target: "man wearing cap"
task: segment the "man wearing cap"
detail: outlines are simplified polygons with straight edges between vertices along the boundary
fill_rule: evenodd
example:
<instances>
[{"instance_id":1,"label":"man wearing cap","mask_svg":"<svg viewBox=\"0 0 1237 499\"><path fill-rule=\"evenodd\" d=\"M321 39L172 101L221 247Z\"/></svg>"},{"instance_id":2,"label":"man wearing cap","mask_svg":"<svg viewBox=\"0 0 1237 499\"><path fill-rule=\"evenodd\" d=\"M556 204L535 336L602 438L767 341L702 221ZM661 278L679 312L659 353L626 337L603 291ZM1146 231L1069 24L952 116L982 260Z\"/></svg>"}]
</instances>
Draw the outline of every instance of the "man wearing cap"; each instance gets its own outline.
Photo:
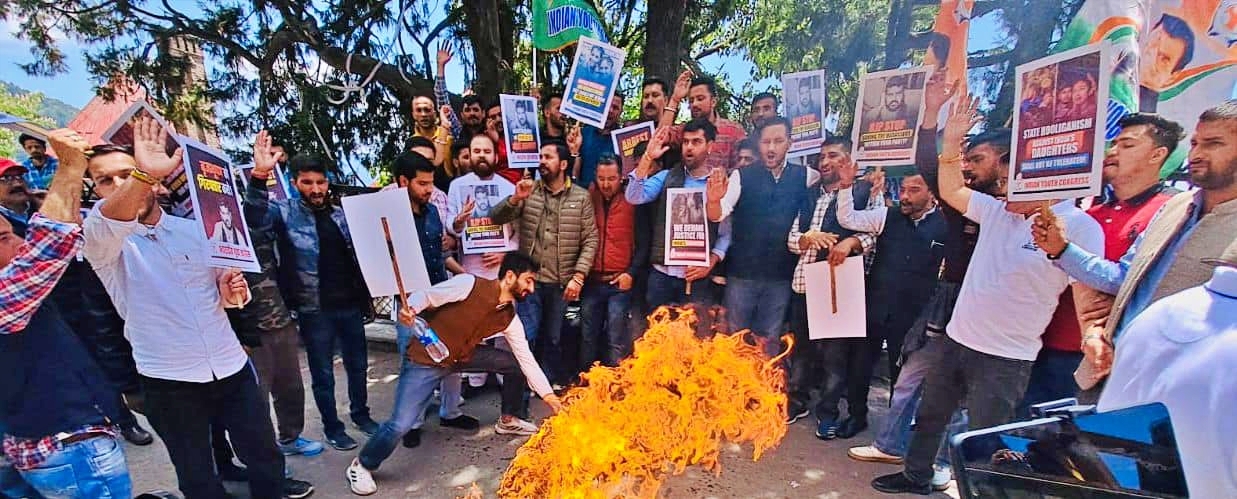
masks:
<instances>
[{"instance_id":1,"label":"man wearing cap","mask_svg":"<svg viewBox=\"0 0 1237 499\"><path fill-rule=\"evenodd\" d=\"M1170 412L1189 492L1194 497L1237 497L1237 452L1228 437L1237 432L1237 421L1230 416L1237 407L1237 385L1232 382L1237 373L1237 240L1233 240L1219 259L1203 258L1202 263L1216 266L1209 281L1157 301L1136 317L1123 333L1107 386L1099 400L1098 410L1105 411L1152 403L1163 403Z\"/></svg>"},{"instance_id":2,"label":"man wearing cap","mask_svg":"<svg viewBox=\"0 0 1237 499\"><path fill-rule=\"evenodd\" d=\"M0 157L0 215L16 226L20 226L22 230L18 235L24 235L24 228L27 224L29 217L36 207L25 176L29 172L26 167L7 158Z\"/></svg>"}]
</instances>

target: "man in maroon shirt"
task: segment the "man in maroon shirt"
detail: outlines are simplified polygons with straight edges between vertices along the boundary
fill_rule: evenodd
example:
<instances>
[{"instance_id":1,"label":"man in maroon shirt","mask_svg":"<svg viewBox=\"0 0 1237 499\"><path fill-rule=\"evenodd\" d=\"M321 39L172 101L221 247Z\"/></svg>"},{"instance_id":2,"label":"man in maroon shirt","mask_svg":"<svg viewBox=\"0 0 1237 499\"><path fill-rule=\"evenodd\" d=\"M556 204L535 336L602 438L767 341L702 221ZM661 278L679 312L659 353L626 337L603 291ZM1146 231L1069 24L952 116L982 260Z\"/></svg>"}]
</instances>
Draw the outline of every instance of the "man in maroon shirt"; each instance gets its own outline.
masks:
<instances>
[{"instance_id":1,"label":"man in maroon shirt","mask_svg":"<svg viewBox=\"0 0 1237 499\"><path fill-rule=\"evenodd\" d=\"M1119 261L1150 222L1152 218L1170 197L1159 177L1160 168L1185 135L1181 126L1156 114L1136 113L1124 117L1118 122L1123 129L1107 150L1103 165L1103 181L1111 187L1113 196L1107 202L1093 206L1087 211L1103 228L1105 239L1105 259ZM1112 297L1099 292L1091 310L1077 311L1068 288L1043 335L1043 347L1034 365L1026 395L1017 414L1025 417L1031 405L1074 396L1079 389L1072 375L1082 361L1080 320L1103 318L1112 304Z\"/></svg>"},{"instance_id":2,"label":"man in maroon shirt","mask_svg":"<svg viewBox=\"0 0 1237 499\"><path fill-rule=\"evenodd\" d=\"M735 168L736 154L736 145L746 138L746 132L742 126L719 115L716 109L718 100L717 87L714 80L706 76L696 77L689 71L683 71L676 80L672 96L663 111L657 128L670 127L670 144L679 144L682 139L683 125L673 125L678 114L680 103L686 99L693 120L703 119L713 124L717 131L717 138L712 143L706 160L710 170L721 168L727 175Z\"/></svg>"}]
</instances>

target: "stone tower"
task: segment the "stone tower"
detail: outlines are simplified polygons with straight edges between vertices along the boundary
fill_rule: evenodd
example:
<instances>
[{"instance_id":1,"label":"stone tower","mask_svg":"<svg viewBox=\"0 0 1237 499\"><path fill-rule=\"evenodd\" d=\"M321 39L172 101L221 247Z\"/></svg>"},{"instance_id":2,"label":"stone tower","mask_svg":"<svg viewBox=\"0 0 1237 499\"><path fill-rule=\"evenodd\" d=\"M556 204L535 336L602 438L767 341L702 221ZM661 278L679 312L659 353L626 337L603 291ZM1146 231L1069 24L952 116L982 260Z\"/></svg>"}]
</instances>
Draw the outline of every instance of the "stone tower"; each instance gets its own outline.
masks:
<instances>
[{"instance_id":1,"label":"stone tower","mask_svg":"<svg viewBox=\"0 0 1237 499\"><path fill-rule=\"evenodd\" d=\"M171 58L180 60L185 65L181 80L172 82L168 86L169 97L177 105L194 106L198 108L196 114L202 118L202 122L196 123L186 120L178 120L173 124L179 133L217 149L221 148L214 111L213 102L202 97L202 92L208 85L205 64L205 58L200 44L196 38L186 35L178 35L162 39L160 45L161 52Z\"/></svg>"}]
</instances>

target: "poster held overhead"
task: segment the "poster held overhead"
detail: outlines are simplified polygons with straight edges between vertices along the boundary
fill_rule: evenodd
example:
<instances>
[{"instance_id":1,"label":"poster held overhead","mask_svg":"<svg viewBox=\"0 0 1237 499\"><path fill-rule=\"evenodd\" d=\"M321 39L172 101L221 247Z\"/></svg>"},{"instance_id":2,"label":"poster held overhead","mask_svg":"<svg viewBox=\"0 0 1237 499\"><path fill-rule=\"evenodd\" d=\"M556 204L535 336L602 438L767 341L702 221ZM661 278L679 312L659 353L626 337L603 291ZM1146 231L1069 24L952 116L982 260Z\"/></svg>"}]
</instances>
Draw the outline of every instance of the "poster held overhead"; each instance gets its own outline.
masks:
<instances>
[{"instance_id":1,"label":"poster held overhead","mask_svg":"<svg viewBox=\"0 0 1237 499\"><path fill-rule=\"evenodd\" d=\"M810 339L866 337L866 295L863 256L854 256L846 259L844 263L835 267L824 261L809 264L804 267L805 275L809 333Z\"/></svg>"},{"instance_id":2,"label":"poster held overhead","mask_svg":"<svg viewBox=\"0 0 1237 499\"><path fill-rule=\"evenodd\" d=\"M352 239L356 256L369 291L372 297L394 296L400 292L400 286L392 270L392 258L388 249L387 234L384 230L384 219L390 233L390 239L398 258L400 277L408 292L426 289L431 285L421 250L411 206L407 191L403 189L391 189L385 191L344 197L341 201Z\"/></svg>"},{"instance_id":3,"label":"poster held overhead","mask_svg":"<svg viewBox=\"0 0 1237 499\"><path fill-rule=\"evenodd\" d=\"M1028 201L1064 199L1099 195L1101 189L1105 131L1108 114L1107 98L1111 78L1113 58L1108 44L1100 43L1067 51L1021 65L1016 69L1015 100L1018 109L1013 118L1013 133L1008 190L1009 201Z\"/></svg>"},{"instance_id":4,"label":"poster held overhead","mask_svg":"<svg viewBox=\"0 0 1237 499\"><path fill-rule=\"evenodd\" d=\"M705 190L701 188L667 188L666 218L667 222L664 237L664 265L707 266L711 265L708 222L705 215Z\"/></svg>"},{"instance_id":5,"label":"poster held overhead","mask_svg":"<svg viewBox=\"0 0 1237 499\"><path fill-rule=\"evenodd\" d=\"M195 211L195 217L202 229L204 237L210 241L207 263L213 267L236 268L249 272L259 272L260 268L250 235L247 223L244 219L241 194L235 187L232 167L223 154L191 139L181 136L181 146L184 152L182 169L190 180L190 193Z\"/></svg>"},{"instance_id":6,"label":"poster held overhead","mask_svg":"<svg viewBox=\"0 0 1237 499\"><path fill-rule=\"evenodd\" d=\"M117 119L101 136L103 140L113 144L132 147L134 143L133 121L145 117L151 118L168 133L165 147L168 154L172 155L184 137L177 135L169 123L152 107L144 101L136 101L128 108ZM178 168L169 174L162 183L168 188L172 215L192 219L195 211L190 190L189 179L182 168Z\"/></svg>"},{"instance_id":7,"label":"poster held overhead","mask_svg":"<svg viewBox=\"0 0 1237 499\"><path fill-rule=\"evenodd\" d=\"M825 81L825 70L820 70L787 74L782 76L785 114L792 126L791 135L791 146L787 156L792 158L816 153L826 137L824 122L828 109Z\"/></svg>"},{"instance_id":8,"label":"poster held overhead","mask_svg":"<svg viewBox=\"0 0 1237 499\"><path fill-rule=\"evenodd\" d=\"M539 134L537 101L533 97L502 94L500 98L505 144L509 168L537 168L540 163L540 139Z\"/></svg>"},{"instance_id":9,"label":"poster held overhead","mask_svg":"<svg viewBox=\"0 0 1237 499\"><path fill-rule=\"evenodd\" d=\"M613 99L625 60L626 51L588 37L580 37L571 71L568 77L560 110L563 114L600 129L604 128L611 101Z\"/></svg>"},{"instance_id":10,"label":"poster held overhead","mask_svg":"<svg viewBox=\"0 0 1237 499\"><path fill-rule=\"evenodd\" d=\"M638 163L640 158L635 154L636 148L639 144L651 140L654 130L654 123L649 121L612 131L611 136L615 155L619 158L622 169L622 173L624 177L634 170Z\"/></svg>"},{"instance_id":11,"label":"poster held overhead","mask_svg":"<svg viewBox=\"0 0 1237 499\"><path fill-rule=\"evenodd\" d=\"M866 74L860 84L852 137L854 148L853 157L856 162L866 166L897 166L914 164L918 135L917 131L922 122L924 101L923 94L927 77L935 70L930 66L884 71Z\"/></svg>"}]
</instances>

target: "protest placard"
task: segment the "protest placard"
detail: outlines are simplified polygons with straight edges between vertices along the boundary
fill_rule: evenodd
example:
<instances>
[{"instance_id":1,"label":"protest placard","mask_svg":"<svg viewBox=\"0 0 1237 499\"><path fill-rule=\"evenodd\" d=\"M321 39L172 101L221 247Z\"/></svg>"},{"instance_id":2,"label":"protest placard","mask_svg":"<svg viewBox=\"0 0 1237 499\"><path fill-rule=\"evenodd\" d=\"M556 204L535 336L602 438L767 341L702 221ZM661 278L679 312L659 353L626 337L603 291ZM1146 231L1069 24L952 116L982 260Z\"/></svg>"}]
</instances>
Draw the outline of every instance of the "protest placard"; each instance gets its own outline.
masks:
<instances>
[{"instance_id":1,"label":"protest placard","mask_svg":"<svg viewBox=\"0 0 1237 499\"><path fill-rule=\"evenodd\" d=\"M571 71L568 77L560 110L563 114L600 129L604 128L611 100L614 96L625 60L626 51L588 37L580 37Z\"/></svg>"},{"instance_id":2,"label":"protest placard","mask_svg":"<svg viewBox=\"0 0 1237 499\"><path fill-rule=\"evenodd\" d=\"M540 140L537 113L537 101L533 97L502 94L500 98L508 166L512 168L537 168L540 163Z\"/></svg>"},{"instance_id":3,"label":"protest placard","mask_svg":"<svg viewBox=\"0 0 1237 499\"><path fill-rule=\"evenodd\" d=\"M666 190L667 196L664 253L664 265L709 266L711 262L708 223L705 213L705 190L698 188L671 188Z\"/></svg>"},{"instance_id":4,"label":"protest placard","mask_svg":"<svg viewBox=\"0 0 1237 499\"><path fill-rule=\"evenodd\" d=\"M1007 197L1012 201L1026 201L1063 199L1098 195L1101 189L1105 131L1108 109L1106 104L1111 74L1107 44L1101 43L1067 51L1021 65L1016 69L1015 102L1019 104L1013 120L1013 136Z\"/></svg>"},{"instance_id":5,"label":"protest placard","mask_svg":"<svg viewBox=\"0 0 1237 499\"><path fill-rule=\"evenodd\" d=\"M288 185L287 178L281 165L277 162L274 172L266 181L268 192L268 196L271 201L283 201L290 198L290 186ZM253 167L252 163L239 167L242 179L247 185Z\"/></svg>"},{"instance_id":6,"label":"protest placard","mask_svg":"<svg viewBox=\"0 0 1237 499\"><path fill-rule=\"evenodd\" d=\"M243 213L241 194L235 188L232 167L224 154L194 140L181 136L181 146L184 151L182 167L190 181L190 193L195 211L195 217L202 228L205 238L210 241L207 263L213 266L235 268L250 272L258 272L260 269Z\"/></svg>"},{"instance_id":7,"label":"protest placard","mask_svg":"<svg viewBox=\"0 0 1237 499\"><path fill-rule=\"evenodd\" d=\"M462 184L458 187L475 205L470 217L465 221L465 227L462 233L462 245L465 254L475 254L493 252L504 252L518 249L512 238L512 231L509 224L496 224L489 214L494 205L501 202L508 194L501 192L497 181L492 180L471 184Z\"/></svg>"},{"instance_id":8,"label":"protest placard","mask_svg":"<svg viewBox=\"0 0 1237 499\"><path fill-rule=\"evenodd\" d=\"M918 135L917 131L923 116L923 94L928 75L935 69L930 66L884 71L866 74L860 84L852 137L854 147L853 160L864 165L896 166L914 164Z\"/></svg>"},{"instance_id":9,"label":"protest placard","mask_svg":"<svg viewBox=\"0 0 1237 499\"><path fill-rule=\"evenodd\" d=\"M844 263L835 267L826 261L816 262L804 266L805 275L809 339L866 337L866 294L863 256L854 256L846 259Z\"/></svg>"},{"instance_id":10,"label":"protest placard","mask_svg":"<svg viewBox=\"0 0 1237 499\"><path fill-rule=\"evenodd\" d=\"M356 255L365 281L372 297L395 296L399 291L393 259L398 261L400 277L408 292L426 289L430 286L430 282L416 229L408 192L403 188L343 197L341 201ZM391 244L388 246L388 229Z\"/></svg>"},{"instance_id":11,"label":"protest placard","mask_svg":"<svg viewBox=\"0 0 1237 499\"><path fill-rule=\"evenodd\" d=\"M170 156L180 144L181 138L160 114L145 101L137 101L124 111L101 136L103 140L113 144L132 147L134 143L134 136L132 124L135 120L145 117L154 119L167 133L166 151ZM164 179L163 183L168 189L172 215L185 218L194 218L194 205L190 191L189 178L182 167L175 170Z\"/></svg>"},{"instance_id":12,"label":"protest placard","mask_svg":"<svg viewBox=\"0 0 1237 499\"><path fill-rule=\"evenodd\" d=\"M649 141L652 137L654 130L654 123L649 121L619 129L611 132L611 136L615 155L619 157L622 170L622 175L625 176L635 169L640 159L636 152L636 148L639 144Z\"/></svg>"},{"instance_id":13,"label":"protest placard","mask_svg":"<svg viewBox=\"0 0 1237 499\"><path fill-rule=\"evenodd\" d=\"M782 75L785 115L791 123L791 146L787 155L792 158L817 153L826 136L824 122L828 109L824 70L816 70Z\"/></svg>"}]
</instances>

